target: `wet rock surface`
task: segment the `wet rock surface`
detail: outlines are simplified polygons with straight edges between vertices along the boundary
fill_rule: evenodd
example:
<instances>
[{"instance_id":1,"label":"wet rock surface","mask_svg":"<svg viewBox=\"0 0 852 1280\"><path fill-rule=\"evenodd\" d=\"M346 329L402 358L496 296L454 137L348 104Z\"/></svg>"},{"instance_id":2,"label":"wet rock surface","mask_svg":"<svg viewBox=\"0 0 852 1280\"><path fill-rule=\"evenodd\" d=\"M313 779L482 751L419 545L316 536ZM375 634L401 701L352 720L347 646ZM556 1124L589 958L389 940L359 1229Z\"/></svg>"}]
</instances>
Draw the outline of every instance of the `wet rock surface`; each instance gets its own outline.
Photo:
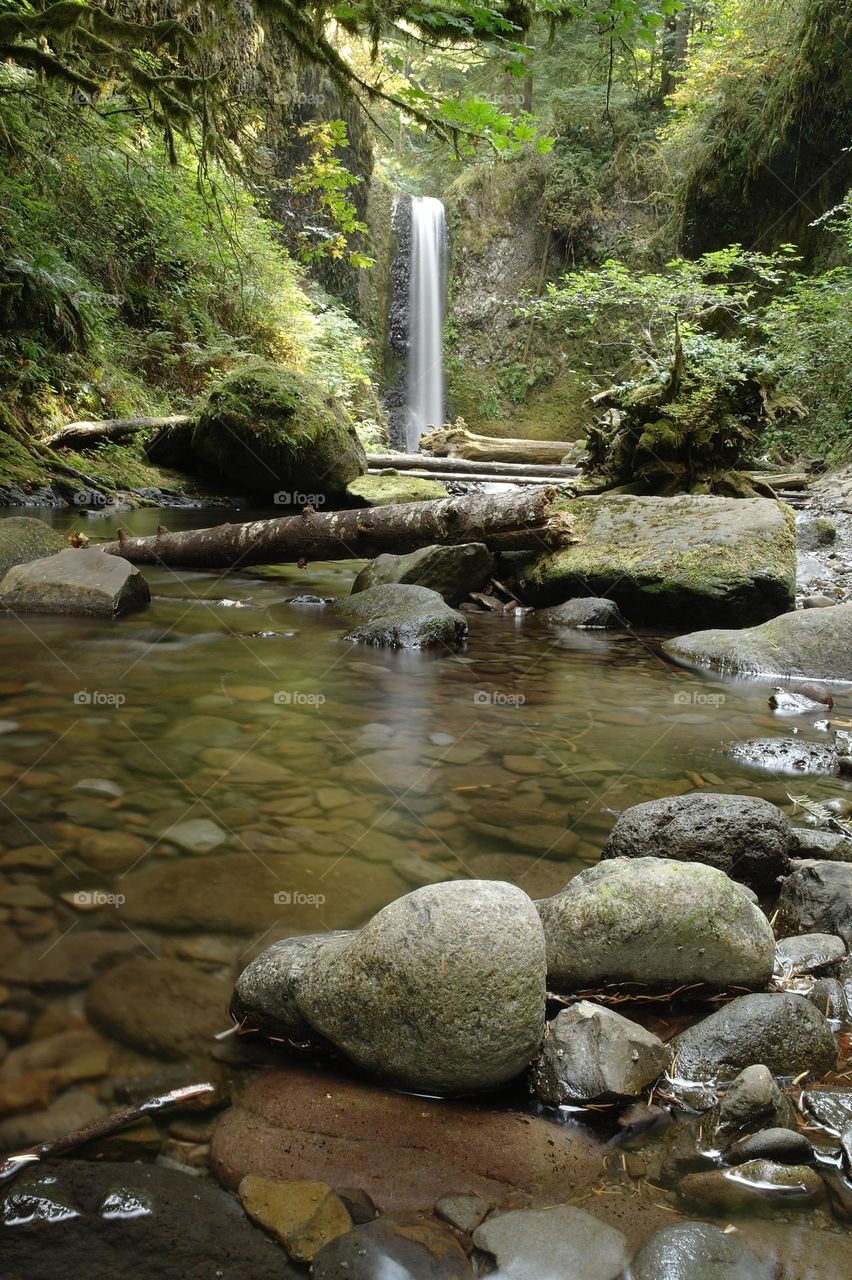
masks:
<instances>
[{"instance_id":1,"label":"wet rock surface","mask_svg":"<svg viewBox=\"0 0 852 1280\"><path fill-rule=\"evenodd\" d=\"M837 1046L827 1019L804 996L786 993L755 994L738 997L712 1015L682 1032L674 1042L679 1077L690 1080L729 1080L754 1063L764 1064L774 1075L794 1077L805 1071L820 1076L835 1067Z\"/></svg>"},{"instance_id":2,"label":"wet rock surface","mask_svg":"<svg viewBox=\"0 0 852 1280\"><path fill-rule=\"evenodd\" d=\"M632 982L647 987L695 982L718 987L727 985L764 986L771 974L775 943L767 920L739 886L713 867L658 858L620 858L608 860L577 875L560 894L538 903L547 942L549 982L558 990L580 990L605 982Z\"/></svg>"},{"instance_id":3,"label":"wet rock surface","mask_svg":"<svg viewBox=\"0 0 852 1280\"><path fill-rule=\"evenodd\" d=\"M828 744L811 742L796 738L760 738L736 743L728 748L731 758L740 763L757 768L783 774L800 774L815 775L836 773L838 766L836 750Z\"/></svg>"},{"instance_id":4,"label":"wet rock surface","mask_svg":"<svg viewBox=\"0 0 852 1280\"><path fill-rule=\"evenodd\" d=\"M381 1212L431 1211L436 1201L447 1193L475 1195L497 1206L525 1203L536 1193L558 1201L567 1184L578 1192L592 1185L600 1175L600 1148L587 1134L502 1107L424 1100L308 1068L295 1066L279 1071L268 1071L240 1094L234 1107L221 1116L213 1136L211 1152L213 1171L225 1186L234 1190L248 1173L285 1180L319 1180L336 1187L365 1187Z\"/></svg>"},{"instance_id":5,"label":"wet rock surface","mask_svg":"<svg viewBox=\"0 0 852 1280\"><path fill-rule=\"evenodd\" d=\"M240 1182L239 1194L242 1205L251 1219L270 1233L283 1245L290 1257L297 1261L309 1263L324 1246L352 1229L352 1220L343 1202L328 1184L320 1182L286 1182L249 1175Z\"/></svg>"},{"instance_id":6,"label":"wet rock surface","mask_svg":"<svg viewBox=\"0 0 852 1280\"><path fill-rule=\"evenodd\" d=\"M654 1233L632 1261L632 1280L774 1280L774 1272L769 1264L761 1260L734 1235L724 1233L712 1224L701 1222L683 1222L662 1228Z\"/></svg>"},{"instance_id":7,"label":"wet rock surface","mask_svg":"<svg viewBox=\"0 0 852 1280\"><path fill-rule=\"evenodd\" d=\"M744 1135L770 1128L791 1128L795 1122L795 1114L791 1105L780 1089L768 1068L760 1062L747 1067L737 1074L708 1118L708 1129L715 1144L725 1150Z\"/></svg>"},{"instance_id":8,"label":"wet rock surface","mask_svg":"<svg viewBox=\"0 0 852 1280\"><path fill-rule=\"evenodd\" d=\"M462 615L449 607L438 593L423 586L388 584L373 587L335 602L335 610L344 619L356 624L343 638L381 647L396 648L425 648L447 646L456 647L466 639L468 627Z\"/></svg>"},{"instance_id":9,"label":"wet rock surface","mask_svg":"<svg viewBox=\"0 0 852 1280\"><path fill-rule=\"evenodd\" d=\"M315 1256L311 1273L315 1280L374 1280L383 1275L421 1277L426 1280L471 1280L474 1274L463 1250L449 1229L429 1219L408 1215L383 1218L360 1226L326 1246Z\"/></svg>"},{"instance_id":10,"label":"wet rock surface","mask_svg":"<svg viewBox=\"0 0 852 1280\"><path fill-rule=\"evenodd\" d=\"M778 904L777 932L782 936L793 934L822 933L836 935L848 946L852 945L852 865L825 861L810 861L798 867L784 882Z\"/></svg>"},{"instance_id":11,"label":"wet rock surface","mask_svg":"<svg viewBox=\"0 0 852 1280\"><path fill-rule=\"evenodd\" d=\"M726 673L759 676L803 677L828 680L852 680L852 604L843 604L830 609L815 609L786 613L756 627L735 630L699 631L664 642L663 650L676 660L699 666L707 666Z\"/></svg>"},{"instance_id":12,"label":"wet rock surface","mask_svg":"<svg viewBox=\"0 0 852 1280\"><path fill-rule=\"evenodd\" d=\"M843 940L835 935L813 933L783 938L776 945L776 972L784 976L789 977L820 972L827 969L833 971L847 956L847 947Z\"/></svg>"},{"instance_id":13,"label":"wet rock surface","mask_svg":"<svg viewBox=\"0 0 852 1280\"><path fill-rule=\"evenodd\" d=\"M809 1208L825 1199L825 1187L818 1173L807 1165L780 1164L766 1159L755 1159L725 1170L719 1169L686 1175L677 1186L680 1199L711 1212L786 1211L791 1208Z\"/></svg>"},{"instance_id":14,"label":"wet rock surface","mask_svg":"<svg viewBox=\"0 0 852 1280\"><path fill-rule=\"evenodd\" d=\"M725 1156L727 1163L734 1165L742 1164L755 1159L767 1159L777 1163L806 1164L813 1160L814 1153L812 1145L804 1134L787 1128L768 1128L738 1140L726 1149Z\"/></svg>"},{"instance_id":15,"label":"wet rock surface","mask_svg":"<svg viewBox=\"0 0 852 1280\"><path fill-rule=\"evenodd\" d=\"M137 1280L141 1273L158 1280L204 1280L218 1273L237 1280L281 1280L301 1274L290 1266L279 1245L250 1223L236 1200L213 1185L168 1169L129 1164L66 1161L25 1172L3 1195L0 1211L0 1267L5 1280L42 1280L57 1275Z\"/></svg>"},{"instance_id":16,"label":"wet rock surface","mask_svg":"<svg viewBox=\"0 0 852 1280\"><path fill-rule=\"evenodd\" d=\"M552 1106L564 1104L637 1097L660 1076L669 1064L671 1054L659 1038L616 1012L587 1001L582 1001L558 1014L548 1026L542 1051L531 1070L531 1082L540 1100Z\"/></svg>"},{"instance_id":17,"label":"wet rock surface","mask_svg":"<svg viewBox=\"0 0 852 1280\"><path fill-rule=\"evenodd\" d=\"M568 1204L553 1207L539 1210L520 1210L492 1216L475 1231L473 1239L477 1249L494 1256L500 1276L508 1280L528 1280L532 1276L558 1275L561 1280L613 1280L622 1275L630 1260L625 1236L584 1211Z\"/></svg>"},{"instance_id":18,"label":"wet rock surface","mask_svg":"<svg viewBox=\"0 0 852 1280\"><path fill-rule=\"evenodd\" d=\"M613 600L599 597L577 597L548 609L539 610L537 616L551 627L575 629L623 629L629 625Z\"/></svg>"},{"instance_id":19,"label":"wet rock surface","mask_svg":"<svg viewBox=\"0 0 852 1280\"><path fill-rule=\"evenodd\" d=\"M480 543L468 543L452 546L427 546L406 555L383 554L371 561L357 574L352 589L353 594L384 584L405 584L425 587L438 593L449 605L457 605L473 592L483 590L496 572L496 561L485 545Z\"/></svg>"},{"instance_id":20,"label":"wet rock surface","mask_svg":"<svg viewBox=\"0 0 852 1280\"><path fill-rule=\"evenodd\" d=\"M55 614L111 618L143 607L150 602L150 592L146 581L139 569L120 557L107 555L95 549L67 548L52 555L11 568L0 582L0 607L24 614Z\"/></svg>"},{"instance_id":21,"label":"wet rock surface","mask_svg":"<svg viewBox=\"0 0 852 1280\"><path fill-rule=\"evenodd\" d=\"M659 856L678 861L704 863L756 888L768 887L789 870L790 828L785 816L776 806L755 797L698 793L650 801L627 809L619 817L602 852L602 858Z\"/></svg>"}]
</instances>

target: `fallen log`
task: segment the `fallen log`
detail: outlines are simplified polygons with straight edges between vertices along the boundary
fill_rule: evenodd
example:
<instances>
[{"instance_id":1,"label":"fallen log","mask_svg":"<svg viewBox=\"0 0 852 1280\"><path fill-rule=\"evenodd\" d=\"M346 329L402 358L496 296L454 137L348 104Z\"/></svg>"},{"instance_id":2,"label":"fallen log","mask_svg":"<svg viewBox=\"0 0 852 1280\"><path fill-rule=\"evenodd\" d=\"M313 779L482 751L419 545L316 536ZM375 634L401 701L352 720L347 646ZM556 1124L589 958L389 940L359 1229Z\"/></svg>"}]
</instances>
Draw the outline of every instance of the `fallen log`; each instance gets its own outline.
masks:
<instances>
[{"instance_id":1,"label":"fallen log","mask_svg":"<svg viewBox=\"0 0 852 1280\"><path fill-rule=\"evenodd\" d=\"M420 451L434 456L497 462L545 464L560 464L565 457L577 453L577 442L490 437L473 433L462 427L444 427L425 434L420 441Z\"/></svg>"},{"instance_id":2,"label":"fallen log","mask_svg":"<svg viewBox=\"0 0 852 1280\"><path fill-rule=\"evenodd\" d=\"M162 529L153 537L132 537L122 528L116 541L101 545L102 550L136 563L203 568L235 568L254 564L371 558L384 552L408 552L430 544L484 543L492 550L535 549L569 541L572 521L566 513L552 511L555 489L546 487L502 495L474 494L463 497L319 514L307 506L300 515L177 532Z\"/></svg>"},{"instance_id":3,"label":"fallen log","mask_svg":"<svg viewBox=\"0 0 852 1280\"><path fill-rule=\"evenodd\" d=\"M44 443L51 448L64 448L74 450L82 450L95 447L99 444L106 442L120 443L131 438L143 430L183 424L189 420L188 415L174 415L165 417L144 417L95 421L81 421L70 423L53 433Z\"/></svg>"},{"instance_id":4,"label":"fallen log","mask_svg":"<svg viewBox=\"0 0 852 1280\"><path fill-rule=\"evenodd\" d=\"M560 468L540 467L542 474L530 475L527 468L521 466L517 467L518 474L507 474L504 467L497 466L489 472L474 471L469 469L473 464L461 463L462 469L450 471L432 468L428 469L410 468L404 473L411 478L429 479L444 482L487 483L500 483L516 485L552 485L559 486L566 485L577 478L579 472L576 468L564 475L558 474ZM369 475L394 474L397 469L369 467Z\"/></svg>"},{"instance_id":5,"label":"fallen log","mask_svg":"<svg viewBox=\"0 0 852 1280\"><path fill-rule=\"evenodd\" d=\"M553 478L560 479L578 475L580 470L577 466L554 464L516 463L496 461L470 460L462 457L434 456L417 453L391 453L385 454L367 453L367 462L370 470L384 470L458 473L467 476L475 474L485 477L510 478L515 475L540 476L542 483Z\"/></svg>"}]
</instances>

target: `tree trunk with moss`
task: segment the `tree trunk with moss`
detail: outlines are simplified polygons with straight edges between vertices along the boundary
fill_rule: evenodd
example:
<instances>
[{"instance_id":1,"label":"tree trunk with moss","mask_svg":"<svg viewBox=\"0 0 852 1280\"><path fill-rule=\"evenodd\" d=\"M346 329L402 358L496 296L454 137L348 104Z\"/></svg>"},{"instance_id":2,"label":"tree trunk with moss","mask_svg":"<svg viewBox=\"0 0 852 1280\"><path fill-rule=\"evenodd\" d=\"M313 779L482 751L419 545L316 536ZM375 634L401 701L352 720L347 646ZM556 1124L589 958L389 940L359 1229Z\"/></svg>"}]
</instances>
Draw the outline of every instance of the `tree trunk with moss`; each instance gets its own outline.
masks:
<instances>
[{"instance_id":1,"label":"tree trunk with moss","mask_svg":"<svg viewBox=\"0 0 852 1280\"><path fill-rule=\"evenodd\" d=\"M544 550L571 541L571 517L551 509L556 490L543 488L516 495L477 495L433 501L319 514L308 508L300 515L172 533L164 530L152 537L132 537L120 529L118 540L104 545L101 549L135 563L202 568L236 568L256 564L370 558L385 552L404 553L432 544L483 543L492 550Z\"/></svg>"}]
</instances>

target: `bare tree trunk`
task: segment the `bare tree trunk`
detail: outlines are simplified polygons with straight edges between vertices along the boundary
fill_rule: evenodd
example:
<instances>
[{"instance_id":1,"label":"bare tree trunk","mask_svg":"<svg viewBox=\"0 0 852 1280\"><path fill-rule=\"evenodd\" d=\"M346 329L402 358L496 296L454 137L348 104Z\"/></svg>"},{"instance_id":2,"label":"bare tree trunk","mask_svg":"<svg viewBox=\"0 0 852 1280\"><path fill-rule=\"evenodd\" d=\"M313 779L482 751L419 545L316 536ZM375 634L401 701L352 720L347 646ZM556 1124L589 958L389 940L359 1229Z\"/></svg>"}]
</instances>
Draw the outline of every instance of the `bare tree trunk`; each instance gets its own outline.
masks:
<instances>
[{"instance_id":1,"label":"bare tree trunk","mask_svg":"<svg viewBox=\"0 0 852 1280\"><path fill-rule=\"evenodd\" d=\"M455 477L515 480L516 476L536 477L541 485L576 477L580 472L580 467L571 464L563 465L556 463L515 463L498 460L469 459L463 456L433 456L416 453L405 454L395 452L386 454L367 453L368 468L372 473L384 471L403 472L442 473Z\"/></svg>"},{"instance_id":2,"label":"bare tree trunk","mask_svg":"<svg viewBox=\"0 0 852 1280\"><path fill-rule=\"evenodd\" d=\"M44 442L50 448L65 448L75 450L88 449L106 441L119 442L130 439L143 429L183 424L190 419L185 415L174 415L166 417L146 417L97 421L81 421L68 424L58 430Z\"/></svg>"},{"instance_id":3,"label":"bare tree trunk","mask_svg":"<svg viewBox=\"0 0 852 1280\"><path fill-rule=\"evenodd\" d=\"M571 518L550 508L556 493L553 488L539 488L512 495L472 495L460 498L318 514L308 507L301 515L173 533L163 529L154 537L131 537L121 529L117 541L103 545L101 549L135 563L204 568L236 568L253 564L368 558L387 552L407 552L426 545L482 542L494 550L536 549L570 540Z\"/></svg>"},{"instance_id":4,"label":"bare tree trunk","mask_svg":"<svg viewBox=\"0 0 852 1280\"><path fill-rule=\"evenodd\" d=\"M492 437L475 434L462 427L449 427L430 431L421 438L420 450L434 456L498 462L549 464L561 464L564 458L576 452L577 447L574 442Z\"/></svg>"}]
</instances>

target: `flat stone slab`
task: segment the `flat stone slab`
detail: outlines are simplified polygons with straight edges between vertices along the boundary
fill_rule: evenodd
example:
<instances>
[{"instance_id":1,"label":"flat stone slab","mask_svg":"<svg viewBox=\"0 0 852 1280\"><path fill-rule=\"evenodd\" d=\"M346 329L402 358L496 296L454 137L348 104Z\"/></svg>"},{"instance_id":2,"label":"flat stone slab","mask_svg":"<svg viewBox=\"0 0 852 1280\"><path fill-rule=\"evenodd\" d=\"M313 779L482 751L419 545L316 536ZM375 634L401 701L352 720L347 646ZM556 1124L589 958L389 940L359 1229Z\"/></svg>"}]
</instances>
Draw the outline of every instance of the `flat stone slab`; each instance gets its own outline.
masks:
<instances>
[{"instance_id":1,"label":"flat stone slab","mask_svg":"<svg viewBox=\"0 0 852 1280\"><path fill-rule=\"evenodd\" d=\"M796 579L796 544L794 515L785 505L769 499L737 499L688 495L669 497L602 496L571 500L564 506L573 519L576 543L539 558L518 575L523 599L537 605L553 605L573 595L598 595L612 599L635 624L676 625L686 619L707 625L756 624L794 607Z\"/></svg>"},{"instance_id":2,"label":"flat stone slab","mask_svg":"<svg viewBox=\"0 0 852 1280\"><path fill-rule=\"evenodd\" d=\"M150 590L140 570L119 556L111 556L92 548L68 548L55 554L12 567L0 583L0 607L22 613L111 618L149 604Z\"/></svg>"},{"instance_id":3,"label":"flat stone slab","mask_svg":"<svg viewBox=\"0 0 852 1280\"><path fill-rule=\"evenodd\" d=\"M787 612L760 625L739 630L702 630L683 635L666 642L663 647L669 656L686 665L711 668L726 674L779 678L804 677L825 680L852 681L852 603L827 608Z\"/></svg>"}]
</instances>

